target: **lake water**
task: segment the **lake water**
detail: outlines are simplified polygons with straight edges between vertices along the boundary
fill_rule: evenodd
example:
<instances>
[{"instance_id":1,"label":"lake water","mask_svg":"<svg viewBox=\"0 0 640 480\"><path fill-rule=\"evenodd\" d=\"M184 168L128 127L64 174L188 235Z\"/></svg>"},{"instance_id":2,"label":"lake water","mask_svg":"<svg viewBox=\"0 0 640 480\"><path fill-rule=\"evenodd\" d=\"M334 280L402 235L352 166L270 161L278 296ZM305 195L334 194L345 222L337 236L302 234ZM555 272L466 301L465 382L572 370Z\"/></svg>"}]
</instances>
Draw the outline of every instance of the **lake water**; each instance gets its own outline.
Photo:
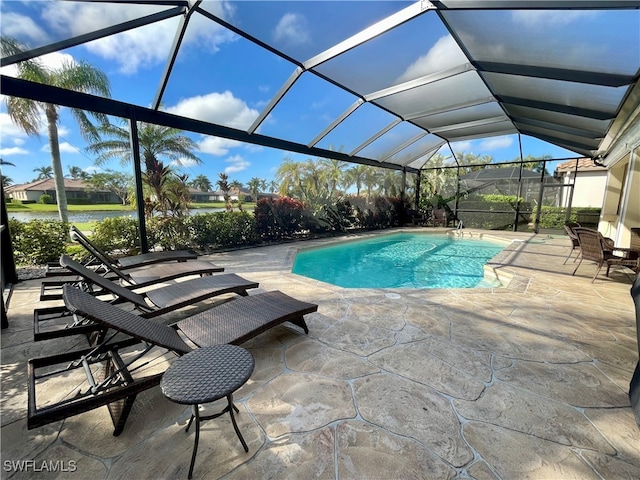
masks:
<instances>
[{"instance_id":1,"label":"lake water","mask_svg":"<svg viewBox=\"0 0 640 480\"><path fill-rule=\"evenodd\" d=\"M78 223L100 221L106 218L110 218L122 216L129 216L136 219L138 218L137 213L134 209L130 211L99 211L77 212L69 212L69 223ZM58 212L8 212L8 217L16 219L25 222L36 219L53 220L58 220ZM190 210L190 214L195 215L195 214L221 212L226 210L223 208L200 208Z\"/></svg>"}]
</instances>

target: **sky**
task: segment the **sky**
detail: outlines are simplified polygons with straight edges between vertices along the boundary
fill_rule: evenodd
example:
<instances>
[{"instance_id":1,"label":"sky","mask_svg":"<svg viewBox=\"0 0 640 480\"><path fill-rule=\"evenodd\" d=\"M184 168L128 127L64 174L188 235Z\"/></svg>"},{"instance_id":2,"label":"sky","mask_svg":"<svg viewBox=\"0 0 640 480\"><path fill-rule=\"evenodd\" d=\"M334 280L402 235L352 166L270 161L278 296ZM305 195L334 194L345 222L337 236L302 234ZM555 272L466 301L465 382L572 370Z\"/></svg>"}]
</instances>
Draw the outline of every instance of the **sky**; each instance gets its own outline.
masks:
<instances>
[{"instance_id":1,"label":"sky","mask_svg":"<svg viewBox=\"0 0 640 480\"><path fill-rule=\"evenodd\" d=\"M199 14L193 14L162 100L162 110L246 130L296 69L296 65L261 48ZM230 2L204 1L203 8L242 28L295 59L305 61L383 18L413 3L398 1L363 2L357 1L329 2L288 1ZM368 92L419 74L448 67L460 61L460 52L435 14L429 13L375 40L357 52L349 52L317 68L324 74L334 75L356 91ZM148 107L153 104L179 20L173 18L44 56L38 60L51 68L57 68L65 61L86 61L108 74L112 98ZM0 4L0 27L3 35L11 36L32 48L159 11L157 7L142 5L121 6L99 2L62 2L2 0ZM306 71L260 126L257 132L307 144L356 100L355 96ZM308 160L306 156L224 139L188 133L198 146L196 153L202 164L187 161L173 167L192 178L205 174L214 184L221 172L245 184L254 177L272 181L279 165L286 158L298 161ZM15 184L29 182L37 176L34 169L51 164L45 121L38 137L29 137L10 121L3 96L0 108L0 157L16 166L4 166L3 171ZM366 104L345 122L345 128L337 129L318 143L318 147L348 152L393 119L388 113ZM73 165L90 172L107 169L131 171L131 165L121 166L116 160L97 167L69 111L60 109L59 136L64 173ZM517 134L467 141L451 145L455 151L491 156L497 161L510 161L519 158L520 150ZM577 154L529 137L522 137L523 155L575 158ZM362 65L348 78L340 78L342 65ZM522 28L540 28L539 18L528 17L522 20ZM398 128L395 135L415 135L413 125ZM398 45L407 35L420 36L420 41ZM563 11L562 27L574 20L573 14ZM15 76L15 67L0 68L2 74ZM544 18L552 24L558 15ZM589 18L574 17L576 21L588 22ZM448 147L443 153L450 156Z\"/></svg>"}]
</instances>

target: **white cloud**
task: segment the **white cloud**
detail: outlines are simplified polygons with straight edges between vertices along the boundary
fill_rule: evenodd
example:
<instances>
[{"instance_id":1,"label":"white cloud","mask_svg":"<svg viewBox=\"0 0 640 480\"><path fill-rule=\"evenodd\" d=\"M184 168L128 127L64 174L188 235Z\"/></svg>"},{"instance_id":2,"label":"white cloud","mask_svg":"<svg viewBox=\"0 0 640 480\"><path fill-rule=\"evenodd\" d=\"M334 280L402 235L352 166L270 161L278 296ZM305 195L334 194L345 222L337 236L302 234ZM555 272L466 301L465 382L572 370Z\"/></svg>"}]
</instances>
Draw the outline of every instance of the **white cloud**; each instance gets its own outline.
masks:
<instances>
[{"instance_id":1,"label":"white cloud","mask_svg":"<svg viewBox=\"0 0 640 480\"><path fill-rule=\"evenodd\" d=\"M511 13L514 21L529 28L547 28L553 26L564 26L583 19L593 18L599 14L595 11L589 11L565 10L561 11L547 10L517 10Z\"/></svg>"},{"instance_id":2,"label":"white cloud","mask_svg":"<svg viewBox=\"0 0 640 480\"><path fill-rule=\"evenodd\" d=\"M272 34L273 38L276 42L291 45L300 45L310 43L311 39L307 26L307 20L303 15L294 13L286 13L280 20L276 26Z\"/></svg>"},{"instance_id":3,"label":"white cloud","mask_svg":"<svg viewBox=\"0 0 640 480\"><path fill-rule=\"evenodd\" d=\"M250 108L243 100L236 98L229 90L222 93L214 92L206 95L191 97L180 101L176 106L167 108L166 111L174 114L205 121L230 127L244 130L248 129L259 114L257 110Z\"/></svg>"},{"instance_id":4,"label":"white cloud","mask_svg":"<svg viewBox=\"0 0 640 480\"><path fill-rule=\"evenodd\" d=\"M105 171L101 167L95 166L92 165L82 169L85 172L91 174L97 173L101 173Z\"/></svg>"},{"instance_id":5,"label":"white cloud","mask_svg":"<svg viewBox=\"0 0 640 480\"><path fill-rule=\"evenodd\" d=\"M233 140L226 139L217 137L205 137L202 141L198 142L198 147L201 152L206 153L217 156L222 156L228 153L230 148L236 147L240 145L240 142Z\"/></svg>"},{"instance_id":6,"label":"white cloud","mask_svg":"<svg viewBox=\"0 0 640 480\"><path fill-rule=\"evenodd\" d=\"M451 148L452 148L454 152L470 152L472 149L472 141L457 141L459 142L454 142L451 144Z\"/></svg>"},{"instance_id":7,"label":"white cloud","mask_svg":"<svg viewBox=\"0 0 640 480\"><path fill-rule=\"evenodd\" d=\"M15 38L24 43L40 45L47 43L49 39L47 33L30 18L26 16L13 12L3 12L2 17L2 33L3 35Z\"/></svg>"},{"instance_id":8,"label":"white cloud","mask_svg":"<svg viewBox=\"0 0 640 480\"><path fill-rule=\"evenodd\" d=\"M447 35L440 38L431 48L426 54L420 57L407 68L397 79L398 83L407 81L440 71L448 69L468 62L468 60L451 35Z\"/></svg>"},{"instance_id":9,"label":"white cloud","mask_svg":"<svg viewBox=\"0 0 640 480\"><path fill-rule=\"evenodd\" d=\"M116 63L122 73L132 74L143 68L164 63L170 50L179 21L178 16L164 21L129 30L88 43L83 46L93 53ZM53 2L43 12L43 19L56 31L62 35L73 36L111 26L167 9L149 5L138 5L128 4L126 7L105 3ZM196 14L191 17L184 39L183 47L195 44L206 47L211 51L216 51L218 44L234 39L236 36L227 32L224 28L200 15ZM233 14L233 9L225 2L208 7L217 9L215 13L225 18Z\"/></svg>"},{"instance_id":10,"label":"white cloud","mask_svg":"<svg viewBox=\"0 0 640 480\"><path fill-rule=\"evenodd\" d=\"M195 160L187 158L180 158L182 159L170 161L172 162L169 163L173 166L181 168L190 168L194 167L198 165L198 162Z\"/></svg>"},{"instance_id":11,"label":"white cloud","mask_svg":"<svg viewBox=\"0 0 640 480\"><path fill-rule=\"evenodd\" d=\"M232 164L224 169L225 173L230 174L240 172L245 170L250 167L251 163L239 155L235 155L225 160L226 163Z\"/></svg>"},{"instance_id":12,"label":"white cloud","mask_svg":"<svg viewBox=\"0 0 640 480\"><path fill-rule=\"evenodd\" d=\"M24 138L28 135L26 133L12 122L8 113L0 113L0 130L2 133L2 138L3 142L12 137Z\"/></svg>"},{"instance_id":13,"label":"white cloud","mask_svg":"<svg viewBox=\"0 0 640 480\"><path fill-rule=\"evenodd\" d=\"M28 151L20 147L16 146L16 147L5 148L1 148L0 151L0 155L3 156L21 155L25 155L29 153Z\"/></svg>"},{"instance_id":14,"label":"white cloud","mask_svg":"<svg viewBox=\"0 0 640 480\"><path fill-rule=\"evenodd\" d=\"M513 143L513 138L510 136L500 136L498 137L489 138L480 142L479 146L479 150L482 151L484 150L489 151L502 149L510 147Z\"/></svg>"},{"instance_id":15,"label":"white cloud","mask_svg":"<svg viewBox=\"0 0 640 480\"><path fill-rule=\"evenodd\" d=\"M60 143L59 144L60 152L63 153L73 153L75 154L79 153L79 149L67 142L62 142ZM48 143L42 147L41 150L43 152L50 152L51 150L49 145Z\"/></svg>"}]
</instances>

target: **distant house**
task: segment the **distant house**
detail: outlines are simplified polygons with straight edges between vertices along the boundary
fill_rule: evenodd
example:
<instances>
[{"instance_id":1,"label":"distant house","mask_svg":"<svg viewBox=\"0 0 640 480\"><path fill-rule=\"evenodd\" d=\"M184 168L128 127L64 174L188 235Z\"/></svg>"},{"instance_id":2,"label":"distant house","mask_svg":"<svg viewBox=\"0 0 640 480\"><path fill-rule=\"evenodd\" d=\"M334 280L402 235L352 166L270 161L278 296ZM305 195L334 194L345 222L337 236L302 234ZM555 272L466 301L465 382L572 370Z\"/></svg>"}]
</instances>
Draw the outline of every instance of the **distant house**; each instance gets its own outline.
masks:
<instances>
[{"instance_id":1,"label":"distant house","mask_svg":"<svg viewBox=\"0 0 640 480\"><path fill-rule=\"evenodd\" d=\"M607 169L603 166L596 165L591 159L583 158L584 159L566 161L558 165L555 170L554 176L559 179L563 185L573 185L573 193L571 194L571 188L565 188L561 189L563 193L561 201L561 205L567 207L570 203L573 208L577 207L586 208L601 208L603 203L607 177Z\"/></svg>"},{"instance_id":2,"label":"distant house","mask_svg":"<svg viewBox=\"0 0 640 480\"><path fill-rule=\"evenodd\" d=\"M189 188L190 201L196 203L207 203L215 201L213 197L213 192L204 192L194 188Z\"/></svg>"},{"instance_id":3,"label":"distant house","mask_svg":"<svg viewBox=\"0 0 640 480\"><path fill-rule=\"evenodd\" d=\"M82 180L70 179L64 178L66 196L69 203L121 203L121 199L112 192L101 190L96 191L91 189L91 187ZM49 195L56 201L55 183L53 178L40 180L24 184L11 185L5 189L5 194L14 200L24 202L38 202L42 195Z\"/></svg>"},{"instance_id":4,"label":"distant house","mask_svg":"<svg viewBox=\"0 0 640 480\"><path fill-rule=\"evenodd\" d=\"M277 197L278 195L262 192L258 192L258 199L253 199L253 196L251 192L243 189L231 188L229 191L229 196L231 201L238 201L239 197L242 196L242 200L248 202L254 202L260 199L270 197ZM224 193L219 190L214 192L208 192L211 196L211 201L224 201Z\"/></svg>"}]
</instances>

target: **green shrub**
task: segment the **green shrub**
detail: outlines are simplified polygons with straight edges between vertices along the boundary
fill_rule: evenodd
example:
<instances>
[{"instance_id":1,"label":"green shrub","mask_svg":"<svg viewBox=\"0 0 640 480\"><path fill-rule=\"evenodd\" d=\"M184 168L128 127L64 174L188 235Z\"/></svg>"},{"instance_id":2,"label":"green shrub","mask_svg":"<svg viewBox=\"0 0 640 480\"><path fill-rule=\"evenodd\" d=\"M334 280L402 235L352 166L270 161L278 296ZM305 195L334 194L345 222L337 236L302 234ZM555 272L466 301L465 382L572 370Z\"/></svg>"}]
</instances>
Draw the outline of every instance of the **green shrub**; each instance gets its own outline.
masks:
<instances>
[{"instance_id":1,"label":"green shrub","mask_svg":"<svg viewBox=\"0 0 640 480\"><path fill-rule=\"evenodd\" d=\"M138 252L140 243L138 221L130 216L117 216L119 217L106 218L96 224L91 239L97 246L107 252L117 252L123 255L130 255Z\"/></svg>"},{"instance_id":2,"label":"green shrub","mask_svg":"<svg viewBox=\"0 0 640 480\"><path fill-rule=\"evenodd\" d=\"M38 201L39 204L52 204L54 203L53 198L51 195L45 194L41 194Z\"/></svg>"},{"instance_id":3,"label":"green shrub","mask_svg":"<svg viewBox=\"0 0 640 480\"><path fill-rule=\"evenodd\" d=\"M32 220L24 223L14 219L9 219L9 225L12 241L13 251L16 264L25 264L38 265L59 260L61 254L65 253L66 243L68 239L68 225L59 221L53 220Z\"/></svg>"},{"instance_id":4,"label":"green shrub","mask_svg":"<svg viewBox=\"0 0 640 480\"><path fill-rule=\"evenodd\" d=\"M256 229L256 221L253 215L244 211L239 211L235 212L223 212L204 214L200 214L189 217L189 227L193 244L199 248L206 250L212 248L228 248L256 244L259 240L259 236Z\"/></svg>"},{"instance_id":5,"label":"green shrub","mask_svg":"<svg viewBox=\"0 0 640 480\"><path fill-rule=\"evenodd\" d=\"M165 250L180 250L190 248L192 243L188 223L188 217L153 217L147 221L147 233L149 248L159 246Z\"/></svg>"},{"instance_id":6,"label":"green shrub","mask_svg":"<svg viewBox=\"0 0 640 480\"><path fill-rule=\"evenodd\" d=\"M544 228L562 229L566 221L566 217L567 209L564 207L558 207L542 206L540 212L539 227ZM576 222L576 216L575 211L571 213L569 220L571 222ZM535 207L532 214L532 219L535 219L537 214L537 207Z\"/></svg>"}]
</instances>

